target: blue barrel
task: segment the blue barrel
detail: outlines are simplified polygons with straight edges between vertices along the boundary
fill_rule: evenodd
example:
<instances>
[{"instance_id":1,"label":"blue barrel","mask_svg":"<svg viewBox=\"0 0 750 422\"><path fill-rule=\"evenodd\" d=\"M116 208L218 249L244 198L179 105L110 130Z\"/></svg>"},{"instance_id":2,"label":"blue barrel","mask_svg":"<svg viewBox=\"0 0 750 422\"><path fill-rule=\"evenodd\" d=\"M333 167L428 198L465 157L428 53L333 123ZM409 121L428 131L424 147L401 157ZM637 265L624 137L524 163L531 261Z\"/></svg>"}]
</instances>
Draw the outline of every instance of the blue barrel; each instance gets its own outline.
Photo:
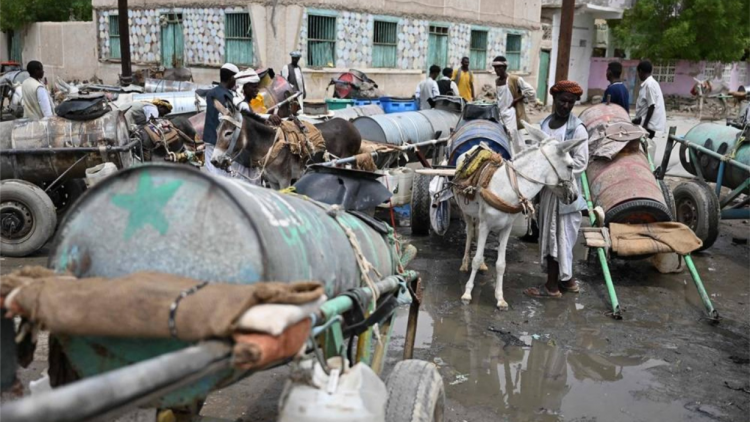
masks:
<instances>
[{"instance_id":1,"label":"blue barrel","mask_svg":"<svg viewBox=\"0 0 750 422\"><path fill-rule=\"evenodd\" d=\"M465 153L475 146L483 142L496 153L501 154L503 158L508 160L512 158L512 152L509 139L502 125L488 120L471 120L462 125L451 137L448 149L449 165L455 166L459 156Z\"/></svg>"},{"instance_id":2,"label":"blue barrel","mask_svg":"<svg viewBox=\"0 0 750 422\"><path fill-rule=\"evenodd\" d=\"M372 142L383 143L399 146L406 144L417 143L435 139L436 132L441 132L442 137L448 136L451 129L455 127L459 119L458 114L443 110L427 110L423 111L399 113L359 117L353 121L363 138Z\"/></svg>"},{"instance_id":3,"label":"blue barrel","mask_svg":"<svg viewBox=\"0 0 750 422\"><path fill-rule=\"evenodd\" d=\"M61 224L55 246L50 255L49 266L58 271L70 271L78 277L117 277L141 271L157 271L189 277L202 281L249 284L265 281L281 281L316 280L324 283L329 297L361 284L359 271L353 250L343 228L321 205L301 196L284 194L228 178L212 176L181 165L145 165L121 171L99 182L80 199ZM66 336L60 340L70 363L82 377L91 376L184 347L188 343L169 339L135 339ZM366 258L384 277L397 273L398 257L393 239L352 214L342 213L339 218L344 225L353 231ZM206 394L223 382L243 374L227 370L189 388L166 396L155 403L156 407L171 407L189 404L189 398Z\"/></svg>"}]
</instances>

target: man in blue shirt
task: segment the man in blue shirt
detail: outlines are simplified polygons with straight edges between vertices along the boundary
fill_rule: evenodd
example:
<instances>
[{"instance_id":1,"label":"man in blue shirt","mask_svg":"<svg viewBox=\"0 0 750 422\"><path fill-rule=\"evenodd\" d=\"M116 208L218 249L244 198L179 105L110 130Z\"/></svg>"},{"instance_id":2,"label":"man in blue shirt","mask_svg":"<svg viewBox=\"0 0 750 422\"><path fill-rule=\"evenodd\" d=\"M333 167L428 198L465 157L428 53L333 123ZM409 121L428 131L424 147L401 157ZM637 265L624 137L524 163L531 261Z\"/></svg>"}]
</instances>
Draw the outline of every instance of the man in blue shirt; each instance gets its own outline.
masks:
<instances>
[{"instance_id":1,"label":"man in blue shirt","mask_svg":"<svg viewBox=\"0 0 750 422\"><path fill-rule=\"evenodd\" d=\"M621 63L612 61L608 65L606 76L610 84L604 93L603 103L612 103L617 104L624 108L627 111L629 111L629 93L627 88L621 79L621 76L623 68Z\"/></svg>"},{"instance_id":2,"label":"man in blue shirt","mask_svg":"<svg viewBox=\"0 0 750 422\"><path fill-rule=\"evenodd\" d=\"M214 100L216 100L225 107L229 108L233 107L233 99L234 95L232 91L236 86L235 76L239 71L238 67L230 63L222 65L220 72L220 84L210 90L206 95L206 114L203 135L203 140L205 144L204 156L206 169L212 173L226 175L226 172L216 168L211 164L211 159L217 139L217 131L219 124L219 112L214 104Z\"/></svg>"}]
</instances>

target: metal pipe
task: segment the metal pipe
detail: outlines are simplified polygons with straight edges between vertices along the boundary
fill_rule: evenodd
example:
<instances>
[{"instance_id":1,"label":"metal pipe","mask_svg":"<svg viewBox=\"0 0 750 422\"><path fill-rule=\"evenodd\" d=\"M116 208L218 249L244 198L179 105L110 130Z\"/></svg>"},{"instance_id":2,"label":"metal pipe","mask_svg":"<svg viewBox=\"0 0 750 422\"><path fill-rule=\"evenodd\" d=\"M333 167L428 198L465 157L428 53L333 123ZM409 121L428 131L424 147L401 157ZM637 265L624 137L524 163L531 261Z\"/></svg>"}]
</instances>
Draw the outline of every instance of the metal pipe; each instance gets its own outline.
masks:
<instances>
[{"instance_id":1,"label":"metal pipe","mask_svg":"<svg viewBox=\"0 0 750 422\"><path fill-rule=\"evenodd\" d=\"M720 208L723 208L733 201L736 198L744 191L750 187L750 178L747 178L741 185L736 188L726 196L720 201Z\"/></svg>"},{"instance_id":2,"label":"metal pipe","mask_svg":"<svg viewBox=\"0 0 750 422\"><path fill-rule=\"evenodd\" d=\"M118 10L118 25L120 40L121 62L121 70L120 81L122 86L130 85L132 82L132 74L129 33L130 29L128 14L128 0L117 0Z\"/></svg>"},{"instance_id":3,"label":"metal pipe","mask_svg":"<svg viewBox=\"0 0 750 422\"><path fill-rule=\"evenodd\" d=\"M727 209L721 211L721 219L727 219L725 220L736 219L750 219L750 209Z\"/></svg>"},{"instance_id":4,"label":"metal pipe","mask_svg":"<svg viewBox=\"0 0 750 422\"><path fill-rule=\"evenodd\" d=\"M720 199L721 190L726 166L726 162L721 160L718 171L716 184L715 189L716 197Z\"/></svg>"},{"instance_id":5,"label":"metal pipe","mask_svg":"<svg viewBox=\"0 0 750 422\"><path fill-rule=\"evenodd\" d=\"M676 135L676 127L672 126L674 127L670 127L665 149L661 165L657 170L655 175L658 180L663 180L666 174L667 169L673 148L675 142L670 138Z\"/></svg>"},{"instance_id":6,"label":"metal pipe","mask_svg":"<svg viewBox=\"0 0 750 422\"><path fill-rule=\"evenodd\" d=\"M85 155L81 157L74 163L74 164L69 167L58 177L45 189L45 192L49 192L58 182L76 166L82 161L88 157Z\"/></svg>"},{"instance_id":7,"label":"metal pipe","mask_svg":"<svg viewBox=\"0 0 750 422\"><path fill-rule=\"evenodd\" d=\"M21 422L34 421L61 422L111 420L118 414L189 385L206 376L230 367L231 345L220 341L209 341L115 370L46 392L2 405L0 409L0 418L5 422Z\"/></svg>"},{"instance_id":8,"label":"metal pipe","mask_svg":"<svg viewBox=\"0 0 750 422\"><path fill-rule=\"evenodd\" d=\"M689 254L683 256L690 272L694 283L704 305L711 320L718 323L719 319L719 314L714 308L701 280L700 276L694 264L690 255Z\"/></svg>"},{"instance_id":9,"label":"metal pipe","mask_svg":"<svg viewBox=\"0 0 750 422\"><path fill-rule=\"evenodd\" d=\"M318 322L322 324L334 317L342 314L351 310L353 306L353 302L351 298L347 296L338 296L329 300L322 305L320 311L323 317ZM409 270L402 274L386 277L375 283L375 287L381 294L395 290L402 279L408 283L418 277L417 273ZM367 298L363 304L365 306L369 306L372 293L369 287L361 287L365 294L362 296Z\"/></svg>"},{"instance_id":10,"label":"metal pipe","mask_svg":"<svg viewBox=\"0 0 750 422\"><path fill-rule=\"evenodd\" d=\"M103 152L107 153L114 152L126 152L141 142L136 140L122 146L106 146L103 150L97 147L65 148L44 148L22 149L0 150L0 155L20 155L24 154L33 155L52 155L60 153L76 153L83 152L87 153L98 152Z\"/></svg>"},{"instance_id":11,"label":"metal pipe","mask_svg":"<svg viewBox=\"0 0 750 422\"><path fill-rule=\"evenodd\" d=\"M669 136L669 138L686 145L687 146L692 149L695 149L703 153L712 157L723 161L728 162L737 167L746 171L750 172L750 166L744 164L728 156L722 155L716 152L702 146L698 144L692 142L682 137L676 136ZM699 162L695 162L696 170L697 170L699 166Z\"/></svg>"},{"instance_id":12,"label":"metal pipe","mask_svg":"<svg viewBox=\"0 0 750 422\"><path fill-rule=\"evenodd\" d=\"M609 269L604 248L596 248L598 257L601 265L612 307L612 316L616 319L622 319L620 308L613 282ZM596 224L595 219L594 207L591 198L586 172L584 171L581 175L581 179L587 204L589 218L592 225Z\"/></svg>"},{"instance_id":13,"label":"metal pipe","mask_svg":"<svg viewBox=\"0 0 750 422\"><path fill-rule=\"evenodd\" d=\"M273 106L268 109L267 108L267 113L271 114L270 113L283 105L289 103L294 100L302 94L301 92L297 92L286 99L284 101L280 102Z\"/></svg>"},{"instance_id":14,"label":"metal pipe","mask_svg":"<svg viewBox=\"0 0 750 422\"><path fill-rule=\"evenodd\" d=\"M448 142L449 138L440 138L442 139L432 140L426 141L414 144L408 144L397 148L397 150L403 152L407 151L411 149L418 148L424 146L436 145L446 143ZM350 157L329 161L320 165L331 167L338 165L347 164L352 163L356 161L356 156L352 156L354 157ZM369 153L373 158L380 154L377 152Z\"/></svg>"}]
</instances>

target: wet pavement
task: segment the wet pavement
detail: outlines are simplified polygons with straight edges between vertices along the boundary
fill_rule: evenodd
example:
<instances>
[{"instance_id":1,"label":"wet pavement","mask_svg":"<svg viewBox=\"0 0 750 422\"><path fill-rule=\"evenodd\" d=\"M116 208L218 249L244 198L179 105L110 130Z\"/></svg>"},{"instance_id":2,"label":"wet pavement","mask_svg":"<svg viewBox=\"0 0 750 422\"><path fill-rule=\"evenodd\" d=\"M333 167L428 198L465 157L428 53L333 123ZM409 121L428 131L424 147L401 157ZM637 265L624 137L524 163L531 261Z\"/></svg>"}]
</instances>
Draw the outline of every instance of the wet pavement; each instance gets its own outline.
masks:
<instances>
[{"instance_id":1,"label":"wet pavement","mask_svg":"<svg viewBox=\"0 0 750 422\"><path fill-rule=\"evenodd\" d=\"M494 306L494 266L496 242L492 236L485 254L490 271L478 275L471 304L465 305L459 300L468 274L459 272L464 242L462 222L454 220L446 236L411 237L408 226L399 230L404 239L415 245L420 252L409 268L420 271L425 289L414 356L437 364L446 387L446 420L451 421L574 422L697 421L746 421L750 412L750 249L746 241L750 236L748 221L723 221L719 238L711 249L693 256L714 305L723 318L719 325L710 325L689 273L661 275L647 261L614 261L610 266L624 318L618 322L608 315L609 303L603 277L597 261L587 262L586 249L579 245L576 250L575 272L582 282L581 294L565 294L562 299L535 300L522 295L524 289L542 284L546 278L540 265L537 244L519 241L526 227L520 218L509 241L504 292L511 309L499 312ZM240 421L274 421L287 367L254 375L209 397L201 415ZM400 359L403 347L407 309L401 309L394 331L394 340L388 354L389 369ZM3 258L0 263L3 274L23 265L46 265L45 250L31 258L17 259ZM31 367L20 374L27 385L46 367L43 346ZM681 134L698 121L671 117Z\"/></svg>"}]
</instances>

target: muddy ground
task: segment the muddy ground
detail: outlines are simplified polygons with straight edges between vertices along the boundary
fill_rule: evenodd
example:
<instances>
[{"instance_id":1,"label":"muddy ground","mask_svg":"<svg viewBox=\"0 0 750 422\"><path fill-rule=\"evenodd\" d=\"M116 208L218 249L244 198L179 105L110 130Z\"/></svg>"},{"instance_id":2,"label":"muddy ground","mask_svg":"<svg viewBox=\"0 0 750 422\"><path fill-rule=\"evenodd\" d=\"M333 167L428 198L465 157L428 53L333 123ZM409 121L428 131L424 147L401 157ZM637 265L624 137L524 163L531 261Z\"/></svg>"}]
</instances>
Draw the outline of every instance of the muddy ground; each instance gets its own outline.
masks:
<instances>
[{"instance_id":1,"label":"muddy ground","mask_svg":"<svg viewBox=\"0 0 750 422\"><path fill-rule=\"evenodd\" d=\"M577 247L575 269L583 284L581 294L567 294L560 300L534 300L523 295L522 290L545 282L536 244L519 241L526 227L520 218L508 246L505 295L511 309L502 313L494 308L494 261L497 255L493 237L485 254L491 271L478 276L473 302L465 306L459 299L468 274L459 272L464 239L462 223L455 219L447 236L411 237L409 227L400 228L400 233L420 251L411 268L420 272L424 283L424 302L420 315L415 357L437 363L445 383L447 421L529 421L624 422L647 421L747 421L750 413L750 249L747 244L750 233L748 221L723 221L720 238L712 248L693 257L714 305L723 318L719 325L710 324L688 273L662 275L644 261L615 261L611 268L624 319L617 321L610 317L608 295L598 263L586 261L586 248ZM202 411L203 416L240 421L274 421L277 403L288 369L283 367L254 376L210 396ZM394 341L387 357L390 368L402 354L407 310L402 309L396 326ZM47 364L43 342L32 365L20 375L25 384L39 377ZM0 260L0 268L4 274L24 264L46 264L45 249L32 258ZM672 118L680 134L696 123L694 119ZM672 174L681 172L681 167L672 165ZM672 186L681 180L670 179Z\"/></svg>"}]
</instances>

